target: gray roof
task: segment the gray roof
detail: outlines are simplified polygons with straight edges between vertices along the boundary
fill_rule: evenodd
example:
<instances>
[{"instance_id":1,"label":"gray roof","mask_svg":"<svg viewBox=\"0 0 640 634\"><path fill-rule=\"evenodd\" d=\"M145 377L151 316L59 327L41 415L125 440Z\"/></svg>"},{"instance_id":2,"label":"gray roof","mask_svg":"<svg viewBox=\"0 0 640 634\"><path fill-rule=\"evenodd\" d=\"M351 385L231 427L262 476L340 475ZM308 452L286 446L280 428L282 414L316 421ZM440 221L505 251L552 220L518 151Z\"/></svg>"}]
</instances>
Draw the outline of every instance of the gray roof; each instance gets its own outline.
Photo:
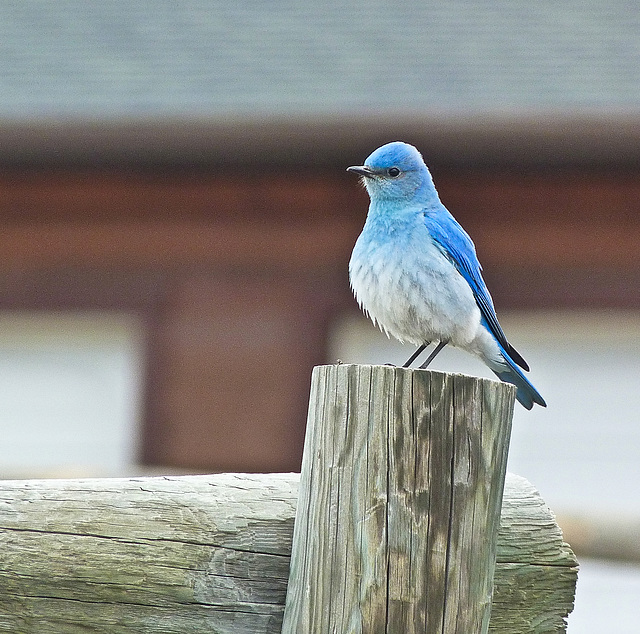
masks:
<instances>
[{"instance_id":1,"label":"gray roof","mask_svg":"<svg viewBox=\"0 0 640 634\"><path fill-rule=\"evenodd\" d=\"M640 109L640 11L635 1L603 0L449 0L414 2L359 0L296 2L292 0L238 0L234 2L209 0L101 0L22 0L0 2L0 117L21 119L45 115L64 118L149 117L338 116L357 113L456 113L559 109Z\"/></svg>"}]
</instances>

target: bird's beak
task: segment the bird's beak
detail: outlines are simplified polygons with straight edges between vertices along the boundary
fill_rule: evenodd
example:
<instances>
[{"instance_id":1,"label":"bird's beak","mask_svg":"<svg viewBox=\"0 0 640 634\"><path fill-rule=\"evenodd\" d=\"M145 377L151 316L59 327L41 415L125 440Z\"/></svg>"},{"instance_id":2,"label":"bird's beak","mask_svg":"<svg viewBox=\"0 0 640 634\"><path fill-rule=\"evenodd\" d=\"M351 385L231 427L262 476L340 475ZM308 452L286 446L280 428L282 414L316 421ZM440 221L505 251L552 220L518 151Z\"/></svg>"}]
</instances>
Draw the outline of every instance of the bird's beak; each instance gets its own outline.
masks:
<instances>
[{"instance_id":1,"label":"bird's beak","mask_svg":"<svg viewBox=\"0 0 640 634\"><path fill-rule=\"evenodd\" d=\"M364 166L352 166L348 167L346 171L355 173L361 176L368 177L372 177L375 175L372 169L366 165Z\"/></svg>"}]
</instances>

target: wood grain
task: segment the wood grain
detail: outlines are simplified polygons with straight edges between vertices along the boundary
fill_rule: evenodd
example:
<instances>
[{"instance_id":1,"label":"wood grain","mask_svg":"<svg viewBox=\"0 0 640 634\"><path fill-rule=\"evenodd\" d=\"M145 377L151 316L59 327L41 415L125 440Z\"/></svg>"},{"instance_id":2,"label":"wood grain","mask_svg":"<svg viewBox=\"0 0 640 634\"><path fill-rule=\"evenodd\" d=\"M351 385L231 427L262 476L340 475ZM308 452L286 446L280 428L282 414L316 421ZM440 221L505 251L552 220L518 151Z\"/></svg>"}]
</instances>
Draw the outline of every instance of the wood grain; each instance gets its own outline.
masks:
<instances>
[{"instance_id":1,"label":"wood grain","mask_svg":"<svg viewBox=\"0 0 640 634\"><path fill-rule=\"evenodd\" d=\"M465 376L383 366L335 365L318 367L314 370L301 481L301 499L295 527L289 589L283 627L283 634L327 632L484 633L488 630L497 537L515 389L499 382Z\"/></svg>"},{"instance_id":2,"label":"wood grain","mask_svg":"<svg viewBox=\"0 0 640 634\"><path fill-rule=\"evenodd\" d=\"M4 481L0 485L0 632L49 634L104 633L177 634L207 632L221 634L278 634L282 625L299 474L221 475L108 479ZM572 608L577 564L543 500L524 479L509 474L504 492L502 523L498 538L494 598L489 631L495 634L540 634L564 631L564 618Z\"/></svg>"}]
</instances>

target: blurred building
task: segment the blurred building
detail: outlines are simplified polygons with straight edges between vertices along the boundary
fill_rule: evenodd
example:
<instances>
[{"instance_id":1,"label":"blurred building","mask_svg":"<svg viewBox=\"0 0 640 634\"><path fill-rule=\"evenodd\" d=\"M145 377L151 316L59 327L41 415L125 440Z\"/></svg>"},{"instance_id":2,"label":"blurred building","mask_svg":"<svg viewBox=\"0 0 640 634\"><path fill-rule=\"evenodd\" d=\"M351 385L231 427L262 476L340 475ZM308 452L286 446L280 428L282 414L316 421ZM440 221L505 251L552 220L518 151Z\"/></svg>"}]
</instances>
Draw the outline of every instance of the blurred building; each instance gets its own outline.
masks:
<instances>
[{"instance_id":1,"label":"blurred building","mask_svg":"<svg viewBox=\"0 0 640 634\"><path fill-rule=\"evenodd\" d=\"M400 138L419 147L431 168L443 201L474 238L497 309L533 319L536 311L598 311L601 338L614 311L640 309L640 13L626 2L464 2L412 3L175 2L25 2L0 5L0 307L8 333L64 333L69 345L111 356L135 388L131 406L118 405L124 431L95 444L92 456L111 442L123 461L205 470L297 471L300 461L311 367L330 359L336 329L358 311L348 289L347 261L367 211L367 196L344 168L359 163L379 144ZM61 395L102 394L80 413L118 403L122 378L87 362L74 383L50 383L64 368L50 363L41 384L50 386L52 404ZM30 427L30 443L65 440L86 451L63 408L54 423L40 408L39 426ZM24 430L21 410L0 406L0 427ZM572 329L576 349L588 348L594 329ZM0 364L6 385L20 384L14 361ZM87 425L96 439L112 424L105 416ZM113 340L118 353L101 352L95 337ZM16 354L16 334L0 346ZM25 406L41 396L30 392L18 401Z\"/></svg>"}]
</instances>

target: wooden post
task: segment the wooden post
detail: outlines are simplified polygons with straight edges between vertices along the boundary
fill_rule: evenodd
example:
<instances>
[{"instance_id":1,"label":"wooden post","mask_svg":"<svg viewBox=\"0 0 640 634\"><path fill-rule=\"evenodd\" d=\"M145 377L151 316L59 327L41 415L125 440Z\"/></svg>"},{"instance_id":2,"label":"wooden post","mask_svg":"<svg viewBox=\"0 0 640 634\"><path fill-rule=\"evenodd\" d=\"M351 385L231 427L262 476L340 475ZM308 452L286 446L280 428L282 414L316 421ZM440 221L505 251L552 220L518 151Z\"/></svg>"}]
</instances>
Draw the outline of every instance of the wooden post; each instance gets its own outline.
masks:
<instances>
[{"instance_id":1,"label":"wooden post","mask_svg":"<svg viewBox=\"0 0 640 634\"><path fill-rule=\"evenodd\" d=\"M511 386L486 379L385 366L334 365L314 368L283 630L283 634L437 634L480 634L488 631L499 524L515 391Z\"/></svg>"}]
</instances>

